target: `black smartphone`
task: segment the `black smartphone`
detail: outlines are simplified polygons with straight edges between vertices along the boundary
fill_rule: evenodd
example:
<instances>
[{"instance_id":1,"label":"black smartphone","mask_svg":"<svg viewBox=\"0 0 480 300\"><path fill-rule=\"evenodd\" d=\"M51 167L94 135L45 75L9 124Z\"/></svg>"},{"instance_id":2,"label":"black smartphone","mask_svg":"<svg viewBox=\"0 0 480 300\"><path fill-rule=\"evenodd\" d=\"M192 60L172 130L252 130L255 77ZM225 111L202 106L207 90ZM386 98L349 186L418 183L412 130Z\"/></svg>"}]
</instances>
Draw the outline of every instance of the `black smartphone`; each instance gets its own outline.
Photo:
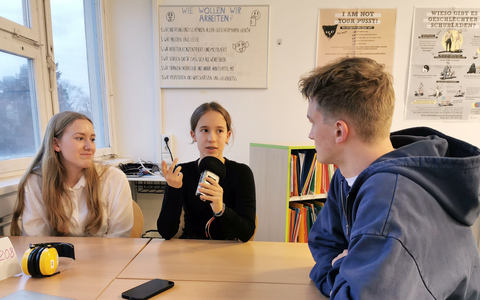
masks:
<instances>
[{"instance_id":1,"label":"black smartphone","mask_svg":"<svg viewBox=\"0 0 480 300\"><path fill-rule=\"evenodd\" d=\"M160 293L173 287L174 286L174 282L166 280L158 279L154 279L149 281L122 293L122 298L136 300L141 300L148 299Z\"/></svg>"}]
</instances>

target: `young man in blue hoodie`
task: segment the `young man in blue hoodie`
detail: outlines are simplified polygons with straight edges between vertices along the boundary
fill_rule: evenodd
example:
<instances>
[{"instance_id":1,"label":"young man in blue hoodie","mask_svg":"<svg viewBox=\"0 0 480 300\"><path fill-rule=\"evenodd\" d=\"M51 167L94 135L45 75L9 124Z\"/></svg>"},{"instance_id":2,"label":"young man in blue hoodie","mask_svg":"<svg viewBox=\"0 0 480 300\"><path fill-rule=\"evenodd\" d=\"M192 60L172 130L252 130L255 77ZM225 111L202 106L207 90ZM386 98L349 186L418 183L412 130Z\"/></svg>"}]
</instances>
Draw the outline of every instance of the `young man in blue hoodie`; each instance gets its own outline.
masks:
<instances>
[{"instance_id":1,"label":"young man in blue hoodie","mask_svg":"<svg viewBox=\"0 0 480 300\"><path fill-rule=\"evenodd\" d=\"M368 58L345 58L314 70L299 81L300 90L309 103L307 116L312 125L309 137L314 140L319 162L338 166L331 183L327 201L309 235L308 243L316 264L309 275L321 293L334 299L470 299L480 299L480 261L479 252L470 227L478 217L480 210L480 152L478 148L429 128L413 128L390 133L395 100L391 76L384 71L384 66Z\"/></svg>"}]
</instances>

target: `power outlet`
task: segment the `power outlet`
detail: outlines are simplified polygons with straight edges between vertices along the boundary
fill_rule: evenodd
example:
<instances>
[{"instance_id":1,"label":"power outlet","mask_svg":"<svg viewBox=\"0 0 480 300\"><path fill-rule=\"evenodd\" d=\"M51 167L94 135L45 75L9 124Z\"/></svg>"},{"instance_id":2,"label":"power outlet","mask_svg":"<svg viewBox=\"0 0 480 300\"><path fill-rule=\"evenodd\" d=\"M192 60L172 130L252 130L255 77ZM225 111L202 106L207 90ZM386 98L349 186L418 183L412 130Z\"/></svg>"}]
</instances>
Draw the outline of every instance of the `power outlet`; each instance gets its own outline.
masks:
<instances>
[{"instance_id":1,"label":"power outlet","mask_svg":"<svg viewBox=\"0 0 480 300\"><path fill-rule=\"evenodd\" d=\"M164 160L169 166L172 162L173 163L170 153L167 147L167 143L165 140L167 137L168 141L168 146L171 152L173 157L173 135L169 134L162 134L162 149L161 147L162 160Z\"/></svg>"}]
</instances>

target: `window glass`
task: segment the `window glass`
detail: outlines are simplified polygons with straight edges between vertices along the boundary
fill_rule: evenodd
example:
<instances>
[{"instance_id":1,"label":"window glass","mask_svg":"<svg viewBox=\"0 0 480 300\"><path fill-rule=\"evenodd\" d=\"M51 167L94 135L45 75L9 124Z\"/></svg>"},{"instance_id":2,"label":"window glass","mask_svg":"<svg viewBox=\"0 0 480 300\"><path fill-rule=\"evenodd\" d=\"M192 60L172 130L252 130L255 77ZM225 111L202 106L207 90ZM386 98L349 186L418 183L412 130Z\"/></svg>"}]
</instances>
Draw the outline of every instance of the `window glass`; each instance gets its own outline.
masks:
<instances>
[{"instance_id":1,"label":"window glass","mask_svg":"<svg viewBox=\"0 0 480 300\"><path fill-rule=\"evenodd\" d=\"M90 117L94 124L95 132L97 136L96 143L98 148L109 147L107 124L107 116L104 112L103 103L103 81L100 75L102 59L100 53L101 35L100 24L97 28L97 21L95 7L95 1L85 1L85 6L83 0L50 0L51 10L53 38L55 61L57 65L57 88L60 111L72 110L82 113Z\"/></svg>"},{"instance_id":2,"label":"window glass","mask_svg":"<svg viewBox=\"0 0 480 300\"><path fill-rule=\"evenodd\" d=\"M109 137L107 99L105 89L105 73L103 61L102 14L101 0L0 0L0 34L2 38L0 44L0 176L17 176L26 168L37 151L49 120L56 111L74 110L86 114L93 121L97 138L97 155L111 152ZM57 65L56 75L47 67L51 62L50 58L46 60L45 54L52 55ZM57 80L57 94L48 87L56 85L51 80ZM41 28L45 29L45 34L41 34Z\"/></svg>"},{"instance_id":3,"label":"window glass","mask_svg":"<svg viewBox=\"0 0 480 300\"><path fill-rule=\"evenodd\" d=\"M0 16L9 20L27 27L29 27L28 16L26 6L26 0L0 0Z\"/></svg>"},{"instance_id":4,"label":"window glass","mask_svg":"<svg viewBox=\"0 0 480 300\"><path fill-rule=\"evenodd\" d=\"M0 154L0 160L6 160L33 156L36 152L39 146L39 130L37 110L33 64L33 60L0 51Z\"/></svg>"}]
</instances>

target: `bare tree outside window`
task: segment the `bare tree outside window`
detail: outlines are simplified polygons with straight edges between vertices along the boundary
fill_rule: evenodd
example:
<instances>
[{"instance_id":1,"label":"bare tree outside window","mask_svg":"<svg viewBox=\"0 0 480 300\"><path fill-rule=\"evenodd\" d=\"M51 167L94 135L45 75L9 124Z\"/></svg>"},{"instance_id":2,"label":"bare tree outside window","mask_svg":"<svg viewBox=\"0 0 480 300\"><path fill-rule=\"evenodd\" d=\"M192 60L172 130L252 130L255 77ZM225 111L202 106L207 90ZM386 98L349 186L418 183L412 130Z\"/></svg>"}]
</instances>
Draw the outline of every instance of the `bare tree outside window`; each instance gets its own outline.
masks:
<instances>
[{"instance_id":1,"label":"bare tree outside window","mask_svg":"<svg viewBox=\"0 0 480 300\"><path fill-rule=\"evenodd\" d=\"M50 0L54 51L57 70L56 74L58 98L60 111L73 110L84 114L92 119L97 137L97 147L101 148L109 146L104 110L103 94L102 93L101 58L98 40L101 36L101 28L98 24L95 12L95 1L71 0L67 1L61 0Z\"/></svg>"},{"instance_id":2,"label":"bare tree outside window","mask_svg":"<svg viewBox=\"0 0 480 300\"><path fill-rule=\"evenodd\" d=\"M109 120L103 52L102 0L0 0L0 177L16 176L25 170L38 149L46 127L50 118L59 111L76 111L87 115L93 122L96 135L97 154L107 154L111 152L109 136ZM50 68L53 60L56 65L56 74ZM49 89L56 84L58 93Z\"/></svg>"},{"instance_id":3,"label":"bare tree outside window","mask_svg":"<svg viewBox=\"0 0 480 300\"><path fill-rule=\"evenodd\" d=\"M91 103L90 98L87 91L83 88L70 83L70 81L62 79L62 73L59 69L59 63L56 64L57 68L56 76L57 84L57 89L59 101L60 111L75 111L86 115L92 119L92 114Z\"/></svg>"},{"instance_id":4,"label":"bare tree outside window","mask_svg":"<svg viewBox=\"0 0 480 300\"><path fill-rule=\"evenodd\" d=\"M12 159L32 156L36 151L38 144L36 136L38 133L38 124L36 114L37 109L36 105L34 83L31 63L28 59L0 51L0 65L5 66L2 70L0 78L0 119L0 160Z\"/></svg>"}]
</instances>

